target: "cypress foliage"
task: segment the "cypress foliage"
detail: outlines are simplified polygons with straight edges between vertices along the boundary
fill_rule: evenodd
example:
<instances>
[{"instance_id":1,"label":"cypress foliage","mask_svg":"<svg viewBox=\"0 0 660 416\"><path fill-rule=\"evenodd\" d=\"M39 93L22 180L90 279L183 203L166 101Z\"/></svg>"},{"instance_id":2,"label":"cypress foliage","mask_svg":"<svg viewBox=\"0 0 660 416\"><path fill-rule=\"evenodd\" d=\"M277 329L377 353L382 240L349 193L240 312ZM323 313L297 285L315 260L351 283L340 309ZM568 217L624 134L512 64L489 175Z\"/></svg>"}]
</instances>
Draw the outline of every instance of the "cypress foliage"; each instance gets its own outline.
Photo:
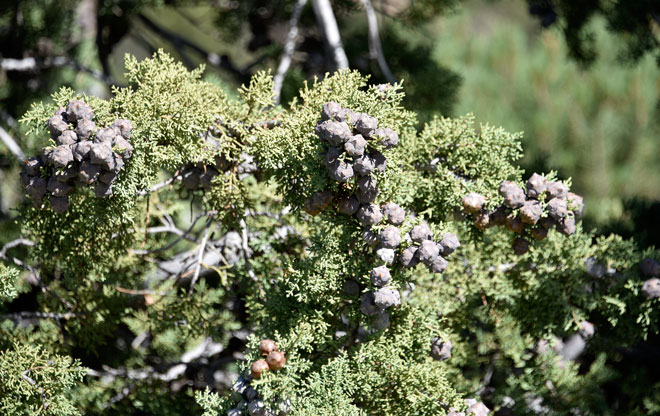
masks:
<instances>
[{"instance_id":1,"label":"cypress foliage","mask_svg":"<svg viewBox=\"0 0 660 416\"><path fill-rule=\"evenodd\" d=\"M134 151L117 176L111 197L97 198L89 187L75 188L67 211L58 213L45 202L21 206L22 234L34 242L24 278L36 281L39 291L23 287L16 268L0 270L0 347L0 409L2 414L156 414L429 415L480 413L486 408L516 414L614 414L655 411L660 403L651 391L632 389L627 403L608 404L605 385L616 380L623 393L640 380L616 372L616 348L628 351L658 333L658 301L643 290L644 282L658 274L658 267L639 268L644 259L660 259L660 253L614 236L597 238L579 225L569 237L552 228L544 240L531 240L524 254L510 249L517 235L503 228L477 228L463 212L463 196L480 193L488 212L505 202L498 190L505 180L522 186L520 134L485 125L475 128L473 117L435 118L418 130L416 114L403 108L401 85L375 86L356 71L342 71L305 85L288 107L273 106L271 75L261 72L232 99L219 87L201 80L203 68L190 72L161 51L148 60L126 59L128 87L116 90L109 101L78 95L66 88L54 94L52 102L34 105L22 120L47 148L55 145L48 137L47 122L57 109L75 99L91 105L97 126L107 126L117 119L129 119L134 127L128 140ZM372 138L367 145L387 160L386 168L372 172L378 191L373 206L403 207L405 220L396 220L401 242L384 221L368 228L330 202L312 215L305 210L307 200L326 191L333 198L359 189L357 176L341 182L331 178L325 164L328 147L315 132L327 102L377 118L378 126L398 133L397 146L383 146ZM441 267L388 265L390 279L385 288L400 295L400 300L375 316L365 315L361 299L377 289L371 272L380 265L365 232L389 236L389 248L399 257L416 242L428 252L422 261L452 254ZM31 295L36 311L17 313ZM551 171L544 176L551 182L557 175Z\"/></svg>"}]
</instances>

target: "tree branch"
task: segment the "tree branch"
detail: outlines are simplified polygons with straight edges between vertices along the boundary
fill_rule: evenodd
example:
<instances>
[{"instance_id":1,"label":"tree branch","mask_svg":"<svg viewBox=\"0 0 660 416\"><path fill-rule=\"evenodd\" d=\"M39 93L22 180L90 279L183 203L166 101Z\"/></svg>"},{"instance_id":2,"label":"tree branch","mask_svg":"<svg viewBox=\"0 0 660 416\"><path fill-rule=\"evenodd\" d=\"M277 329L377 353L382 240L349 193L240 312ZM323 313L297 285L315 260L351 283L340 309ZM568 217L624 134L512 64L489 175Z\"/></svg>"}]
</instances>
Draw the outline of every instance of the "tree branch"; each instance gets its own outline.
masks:
<instances>
[{"instance_id":1,"label":"tree branch","mask_svg":"<svg viewBox=\"0 0 660 416\"><path fill-rule=\"evenodd\" d=\"M14 257L8 256L6 254L7 250L22 245L29 247L35 246L34 242L24 238L20 238L6 243L0 250L0 259L3 260L12 262L16 265L28 271L32 274L37 286L39 286L43 293L50 293L54 296L64 305L69 309L73 308L72 304L58 295L57 292L49 291L43 283L37 269ZM35 283L29 282L34 285Z\"/></svg>"},{"instance_id":2,"label":"tree branch","mask_svg":"<svg viewBox=\"0 0 660 416\"><path fill-rule=\"evenodd\" d=\"M9 256L5 253L10 249L16 247L20 245L24 245L30 247L35 245L35 243L29 240L22 238L18 239L14 240L7 243L0 249L0 259L12 262L18 266L23 268L29 271L34 272L33 268L22 261L16 258Z\"/></svg>"},{"instance_id":3,"label":"tree branch","mask_svg":"<svg viewBox=\"0 0 660 416\"><path fill-rule=\"evenodd\" d=\"M8 113L3 109L0 109L0 119L2 119L10 128L14 129L18 129L18 122Z\"/></svg>"},{"instance_id":4,"label":"tree branch","mask_svg":"<svg viewBox=\"0 0 660 416\"><path fill-rule=\"evenodd\" d=\"M151 187L151 188L139 191L138 194L140 196L145 196L152 193L157 191L177 181L182 179L182 175L176 174L174 176L170 178Z\"/></svg>"},{"instance_id":5,"label":"tree branch","mask_svg":"<svg viewBox=\"0 0 660 416\"><path fill-rule=\"evenodd\" d=\"M22 163L26 160L25 154L21 148L11 135L5 130L0 126L0 139L14 156Z\"/></svg>"},{"instance_id":6,"label":"tree branch","mask_svg":"<svg viewBox=\"0 0 660 416\"><path fill-rule=\"evenodd\" d=\"M370 55L372 59L376 59L380 68L388 82L392 84L396 83L396 79L392 73L386 61L382 47L379 34L377 18L375 11L370 0L361 0L365 8L368 22L369 44Z\"/></svg>"},{"instance_id":7,"label":"tree branch","mask_svg":"<svg viewBox=\"0 0 660 416\"><path fill-rule=\"evenodd\" d=\"M173 225L165 225L162 227L154 227L147 229L148 233L168 232L176 235L180 238L178 238L164 246L151 250L132 250L132 253L139 255L151 254L167 250L175 245L183 239L196 243L199 241L194 237L191 237L190 234L192 231L198 220L209 213L201 213L192 222L188 229L184 231Z\"/></svg>"},{"instance_id":8,"label":"tree branch","mask_svg":"<svg viewBox=\"0 0 660 416\"><path fill-rule=\"evenodd\" d=\"M198 256L194 271L193 277L191 281L188 293L190 295L192 294L194 287L199 277L200 270L204 255L204 253L208 239L211 234L211 223L213 219L214 214L212 214L207 221L205 234L200 244Z\"/></svg>"},{"instance_id":9,"label":"tree branch","mask_svg":"<svg viewBox=\"0 0 660 416\"><path fill-rule=\"evenodd\" d=\"M28 376L28 375L32 370L33 369L28 369L22 372L22 378L28 382L33 387L38 390L42 397L43 403L43 408L46 409L49 407L49 404L47 396L43 388L39 386L35 380Z\"/></svg>"},{"instance_id":10,"label":"tree branch","mask_svg":"<svg viewBox=\"0 0 660 416\"><path fill-rule=\"evenodd\" d=\"M222 345L213 341L208 337L203 342L194 348L183 353L178 361L161 365L156 368L148 366L143 368L130 370L123 368L117 369L104 365L102 367L103 371L89 369L87 374L94 377L107 378L111 380L118 378L139 381L149 379L170 382L175 380L185 375L188 365L197 363L201 360L207 359L225 350ZM215 364L219 364L227 362L232 362L243 357L236 357L233 355L214 362Z\"/></svg>"},{"instance_id":11,"label":"tree branch","mask_svg":"<svg viewBox=\"0 0 660 416\"><path fill-rule=\"evenodd\" d=\"M332 7L329 0L312 0L312 3L316 17L324 37L332 51L336 69L344 69L348 68L348 60L344 50L342 44L335 16L333 12Z\"/></svg>"},{"instance_id":12,"label":"tree branch","mask_svg":"<svg viewBox=\"0 0 660 416\"><path fill-rule=\"evenodd\" d=\"M306 4L308 0L297 0L293 13L290 20L290 25L284 45L284 51L274 77L274 92L275 96L274 100L276 105L280 103L281 89L286 74L290 66L292 56L295 49L297 35L298 33L298 22L303 8Z\"/></svg>"},{"instance_id":13,"label":"tree branch","mask_svg":"<svg viewBox=\"0 0 660 416\"><path fill-rule=\"evenodd\" d=\"M127 397L138 385L135 383L131 383L121 389L119 393L112 397L105 403L101 406L104 410L121 401Z\"/></svg>"},{"instance_id":14,"label":"tree branch","mask_svg":"<svg viewBox=\"0 0 660 416\"><path fill-rule=\"evenodd\" d=\"M12 313L1 315L1 319L9 319L14 321L28 319L53 319L58 320L62 319L65 320L74 318L80 315L75 313L70 312L64 313L51 313L35 311L24 311L20 312Z\"/></svg>"},{"instance_id":15,"label":"tree branch","mask_svg":"<svg viewBox=\"0 0 660 416\"><path fill-rule=\"evenodd\" d=\"M9 72L36 72L45 69L51 68L70 67L80 72L86 73L97 79L102 81L109 85L117 85L112 78L101 72L94 70L75 61L65 56L57 56L41 60L31 57L21 59L5 58L0 58L0 69Z\"/></svg>"},{"instance_id":16,"label":"tree branch","mask_svg":"<svg viewBox=\"0 0 660 416\"><path fill-rule=\"evenodd\" d=\"M257 282L258 280L254 272L251 264L250 259L252 252L249 246L249 234L247 224L245 220L242 217L239 223L241 228L241 235L243 256L245 260L245 266L249 276L253 281Z\"/></svg>"}]
</instances>

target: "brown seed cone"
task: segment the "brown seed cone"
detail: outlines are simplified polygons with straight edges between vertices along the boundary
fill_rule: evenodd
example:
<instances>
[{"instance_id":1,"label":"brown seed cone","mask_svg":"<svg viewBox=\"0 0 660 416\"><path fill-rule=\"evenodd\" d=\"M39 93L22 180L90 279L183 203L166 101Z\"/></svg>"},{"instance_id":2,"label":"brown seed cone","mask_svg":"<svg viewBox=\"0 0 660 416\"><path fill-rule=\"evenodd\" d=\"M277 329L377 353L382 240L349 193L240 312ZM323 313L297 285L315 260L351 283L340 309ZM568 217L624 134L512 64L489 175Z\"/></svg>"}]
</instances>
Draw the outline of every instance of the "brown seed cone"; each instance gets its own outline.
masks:
<instances>
[{"instance_id":1,"label":"brown seed cone","mask_svg":"<svg viewBox=\"0 0 660 416\"><path fill-rule=\"evenodd\" d=\"M265 339L260 342L259 347L259 352L264 356L268 355L270 352L275 351L278 349L277 345L273 340L269 339Z\"/></svg>"},{"instance_id":2,"label":"brown seed cone","mask_svg":"<svg viewBox=\"0 0 660 416\"><path fill-rule=\"evenodd\" d=\"M544 217L539 220L539 224L544 228L549 230L549 229L557 225L556 221L549 217Z\"/></svg>"},{"instance_id":3,"label":"brown seed cone","mask_svg":"<svg viewBox=\"0 0 660 416\"><path fill-rule=\"evenodd\" d=\"M283 368L286 362L286 357L282 352L278 351L272 351L267 355L266 361L270 369L274 371L278 370Z\"/></svg>"},{"instance_id":4,"label":"brown seed cone","mask_svg":"<svg viewBox=\"0 0 660 416\"><path fill-rule=\"evenodd\" d=\"M520 218L512 216L508 216L506 219L506 228L513 232L518 234L522 233L523 230L525 225Z\"/></svg>"},{"instance_id":5,"label":"brown seed cone","mask_svg":"<svg viewBox=\"0 0 660 416\"><path fill-rule=\"evenodd\" d=\"M518 237L520 238L516 238L513 242L513 248L514 252L518 255L522 255L526 253L529 249L529 243L526 239L522 238Z\"/></svg>"},{"instance_id":6,"label":"brown seed cone","mask_svg":"<svg viewBox=\"0 0 660 416\"><path fill-rule=\"evenodd\" d=\"M541 226L536 226L530 230L530 232L532 236L535 240L542 240L546 238L548 234L548 229Z\"/></svg>"},{"instance_id":7,"label":"brown seed cone","mask_svg":"<svg viewBox=\"0 0 660 416\"><path fill-rule=\"evenodd\" d=\"M464 208L467 212L476 214L481 210L485 202L485 197L477 193L469 193L462 198L462 203Z\"/></svg>"},{"instance_id":8,"label":"brown seed cone","mask_svg":"<svg viewBox=\"0 0 660 416\"><path fill-rule=\"evenodd\" d=\"M508 214L505 206L501 205L489 214L490 221L489 226L501 226L506 224L506 219Z\"/></svg>"},{"instance_id":9,"label":"brown seed cone","mask_svg":"<svg viewBox=\"0 0 660 416\"><path fill-rule=\"evenodd\" d=\"M266 360L261 359L256 361L251 365L251 376L255 379L259 379L266 372L270 369L270 368Z\"/></svg>"},{"instance_id":10,"label":"brown seed cone","mask_svg":"<svg viewBox=\"0 0 660 416\"><path fill-rule=\"evenodd\" d=\"M310 200L306 200L304 208L307 213L313 216L319 215L318 214L322 211L312 206Z\"/></svg>"},{"instance_id":11,"label":"brown seed cone","mask_svg":"<svg viewBox=\"0 0 660 416\"><path fill-rule=\"evenodd\" d=\"M473 222L475 227L481 230L484 230L489 227L490 219L489 221L489 216L486 212L481 212L475 216L474 222Z\"/></svg>"},{"instance_id":12,"label":"brown seed cone","mask_svg":"<svg viewBox=\"0 0 660 416\"><path fill-rule=\"evenodd\" d=\"M316 192L309 198L305 201L304 208L306 212L313 216L317 215L324 210L329 206L333 199L332 194L328 191L324 191L322 192Z\"/></svg>"}]
</instances>

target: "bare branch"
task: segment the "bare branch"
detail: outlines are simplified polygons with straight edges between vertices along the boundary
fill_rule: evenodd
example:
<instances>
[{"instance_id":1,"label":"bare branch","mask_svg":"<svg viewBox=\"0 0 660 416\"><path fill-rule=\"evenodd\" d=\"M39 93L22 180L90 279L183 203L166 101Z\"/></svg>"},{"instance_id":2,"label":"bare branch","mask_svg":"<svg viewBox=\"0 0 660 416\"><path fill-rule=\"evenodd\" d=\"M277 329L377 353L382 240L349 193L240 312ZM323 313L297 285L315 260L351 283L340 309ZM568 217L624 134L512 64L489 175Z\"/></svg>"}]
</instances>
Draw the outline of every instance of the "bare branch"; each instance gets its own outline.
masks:
<instances>
[{"instance_id":1,"label":"bare branch","mask_svg":"<svg viewBox=\"0 0 660 416\"><path fill-rule=\"evenodd\" d=\"M10 72L12 71L19 72L36 72L45 69L51 68L70 67L80 72L87 73L93 77L102 81L109 85L116 85L113 79L100 71L94 70L75 61L65 56L59 56L43 59L45 60L38 60L32 57L20 59L4 58L0 59L0 69Z\"/></svg>"},{"instance_id":2,"label":"bare branch","mask_svg":"<svg viewBox=\"0 0 660 416\"><path fill-rule=\"evenodd\" d=\"M211 234L211 228L210 226L213 219L214 214L212 214L207 221L205 234L200 244L198 257L189 289L189 295L193 293L194 286L198 280L202 262L203 261L204 253L208 239Z\"/></svg>"},{"instance_id":3,"label":"bare branch","mask_svg":"<svg viewBox=\"0 0 660 416\"><path fill-rule=\"evenodd\" d=\"M446 160L436 157L428 163L424 165L417 165L416 169L421 171L434 173L437 172L439 164L444 163ZM470 183L474 182L474 179L465 175L466 174L457 173L449 169L444 165L443 166L447 171L448 174L454 178L465 182Z\"/></svg>"},{"instance_id":4,"label":"bare branch","mask_svg":"<svg viewBox=\"0 0 660 416\"><path fill-rule=\"evenodd\" d=\"M244 219L240 220L242 242L243 256L245 260L245 264L246 268L251 279L256 282L258 280L255 274L249 261L252 253L251 249L249 247L248 234L249 236L247 224Z\"/></svg>"},{"instance_id":5,"label":"bare branch","mask_svg":"<svg viewBox=\"0 0 660 416\"><path fill-rule=\"evenodd\" d=\"M33 71L39 68L39 66L35 58L31 57L20 59L7 58L0 59L0 69L10 72L11 71L22 72Z\"/></svg>"},{"instance_id":6,"label":"bare branch","mask_svg":"<svg viewBox=\"0 0 660 416\"><path fill-rule=\"evenodd\" d=\"M198 220L209 213L202 213L197 216L189 227L185 232L175 226L169 225L171 226L166 225L162 227L153 227L146 230L150 233L167 232L175 234L179 237L170 243L162 247L151 250L132 250L132 253L139 255L151 254L163 251L169 249L183 239L196 243L198 243L198 240L190 235Z\"/></svg>"},{"instance_id":7,"label":"bare branch","mask_svg":"<svg viewBox=\"0 0 660 416\"><path fill-rule=\"evenodd\" d=\"M135 388L138 385L135 383L131 383L126 386L117 394L109 399L108 402L104 403L102 406L103 409L106 409L119 402L126 398Z\"/></svg>"},{"instance_id":8,"label":"bare branch","mask_svg":"<svg viewBox=\"0 0 660 416\"><path fill-rule=\"evenodd\" d=\"M343 48L336 20L332 7L329 0L313 0L312 3L316 17L324 37L332 51L336 69L345 69L349 67L347 57Z\"/></svg>"},{"instance_id":9,"label":"bare branch","mask_svg":"<svg viewBox=\"0 0 660 416\"><path fill-rule=\"evenodd\" d=\"M200 46L172 31L167 30L160 26L143 14L137 16L147 27L169 42L176 48L185 64L192 69L193 65L184 48L188 48L203 57L209 63L215 67L221 68L230 72L240 80L244 80L250 76L249 70L263 61L268 56L264 54L252 62L241 68L232 63L228 55L218 55L217 53L207 51Z\"/></svg>"},{"instance_id":10,"label":"bare branch","mask_svg":"<svg viewBox=\"0 0 660 416\"><path fill-rule=\"evenodd\" d=\"M259 211L255 211L248 209L246 209L245 215L253 217L260 216L264 216L270 218L275 219L282 223L283 217L287 215L291 212L291 206L287 206L283 208L280 212Z\"/></svg>"},{"instance_id":11,"label":"bare branch","mask_svg":"<svg viewBox=\"0 0 660 416\"><path fill-rule=\"evenodd\" d=\"M3 260L12 262L16 265L30 272L34 278L33 282L29 283L39 286L43 293L49 293L53 295L64 305L69 309L73 308L72 304L58 295L57 292L50 292L42 282L38 269L28 264L17 258L6 255L7 250L22 245L30 247L35 246L35 243L29 240L23 238L19 238L5 244L0 251L0 259Z\"/></svg>"},{"instance_id":12,"label":"bare branch","mask_svg":"<svg viewBox=\"0 0 660 416\"><path fill-rule=\"evenodd\" d=\"M166 225L155 227L151 227L147 229L147 233L149 234L168 233L176 234L178 236L183 236L184 232L178 228L170 225Z\"/></svg>"},{"instance_id":13,"label":"bare branch","mask_svg":"<svg viewBox=\"0 0 660 416\"><path fill-rule=\"evenodd\" d=\"M18 162L25 162L26 158L25 154L21 148L11 135L5 130L0 126L0 139L14 156L20 161Z\"/></svg>"},{"instance_id":14,"label":"bare branch","mask_svg":"<svg viewBox=\"0 0 660 416\"><path fill-rule=\"evenodd\" d=\"M102 371L89 369L87 373L90 376L104 378L112 381L116 378L127 379L137 381L149 379L170 382L175 380L185 375L188 365L207 359L223 351L223 346L207 337L201 344L181 355L178 361L161 365L156 368L150 366L137 369L129 369L121 368L117 369L104 365L102 367ZM244 358L242 355L232 354L231 356L222 358L214 362L214 364L219 364L233 361Z\"/></svg>"},{"instance_id":15,"label":"bare branch","mask_svg":"<svg viewBox=\"0 0 660 416\"><path fill-rule=\"evenodd\" d=\"M396 80L387 63L383 52L379 34L377 18L376 14L370 0L361 0L365 8L368 22L369 44L370 55L372 59L376 58L380 68L388 82L392 84L396 83Z\"/></svg>"},{"instance_id":16,"label":"bare branch","mask_svg":"<svg viewBox=\"0 0 660 416\"><path fill-rule=\"evenodd\" d=\"M15 118L14 118L7 112L3 109L0 109L0 119L2 119L10 128L17 129L18 127L18 123Z\"/></svg>"},{"instance_id":17,"label":"bare branch","mask_svg":"<svg viewBox=\"0 0 660 416\"><path fill-rule=\"evenodd\" d=\"M33 387L38 390L42 397L43 403L43 408L46 409L49 407L49 404L47 396L43 388L39 386L35 380L28 376L28 375L32 370L33 369L28 369L22 372L22 378L28 382Z\"/></svg>"},{"instance_id":18,"label":"bare branch","mask_svg":"<svg viewBox=\"0 0 660 416\"><path fill-rule=\"evenodd\" d=\"M308 0L297 0L293 13L290 20L290 25L284 45L284 51L274 77L274 83L275 105L280 103L281 90L284 79L290 65L292 56L295 49L297 35L298 33L298 21L302 10Z\"/></svg>"},{"instance_id":19,"label":"bare branch","mask_svg":"<svg viewBox=\"0 0 660 416\"><path fill-rule=\"evenodd\" d=\"M12 262L18 266L23 268L29 271L34 272L33 268L22 261L16 258L9 256L5 253L10 249L16 247L20 245L24 245L30 247L35 245L35 243L29 240L22 238L18 239L14 240L7 243L0 249L0 259Z\"/></svg>"},{"instance_id":20,"label":"bare branch","mask_svg":"<svg viewBox=\"0 0 660 416\"><path fill-rule=\"evenodd\" d=\"M5 255L6 251L12 248L22 245L30 247L34 246L36 244L32 241L24 238L19 238L6 243L0 250L0 255Z\"/></svg>"},{"instance_id":21,"label":"bare branch","mask_svg":"<svg viewBox=\"0 0 660 416\"><path fill-rule=\"evenodd\" d=\"M174 182L182 179L182 175L175 174L174 176L166 180L155 185L148 189L139 191L138 194L140 196L145 196L149 194L157 191L173 183Z\"/></svg>"},{"instance_id":22,"label":"bare branch","mask_svg":"<svg viewBox=\"0 0 660 416\"><path fill-rule=\"evenodd\" d=\"M6 314L0 316L3 319L9 319L14 321L30 319L54 319L58 320L62 319L67 320L79 316L79 314L74 313L70 312L64 313L51 313L35 311L25 311L19 312Z\"/></svg>"}]
</instances>

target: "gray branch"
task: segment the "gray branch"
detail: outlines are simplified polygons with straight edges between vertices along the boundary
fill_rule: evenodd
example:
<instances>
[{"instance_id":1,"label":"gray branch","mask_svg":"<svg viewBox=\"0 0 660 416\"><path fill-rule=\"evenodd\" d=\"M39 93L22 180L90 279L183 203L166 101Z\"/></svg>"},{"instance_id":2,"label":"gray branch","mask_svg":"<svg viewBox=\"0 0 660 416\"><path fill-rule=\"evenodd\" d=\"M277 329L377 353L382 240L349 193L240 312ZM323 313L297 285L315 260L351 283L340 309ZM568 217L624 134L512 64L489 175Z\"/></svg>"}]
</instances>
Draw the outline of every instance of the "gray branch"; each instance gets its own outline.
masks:
<instances>
[{"instance_id":1,"label":"gray branch","mask_svg":"<svg viewBox=\"0 0 660 416\"><path fill-rule=\"evenodd\" d=\"M284 46L284 52L279 63L276 74L274 78L274 96L275 104L280 104L281 89L286 74L290 66L291 61L295 48L298 31L298 22L303 8L306 4L308 0L297 0L293 13L290 20L290 26Z\"/></svg>"},{"instance_id":2,"label":"gray branch","mask_svg":"<svg viewBox=\"0 0 660 416\"><path fill-rule=\"evenodd\" d=\"M29 369L28 369L22 372L22 378L28 382L33 387L38 390L42 397L43 403L43 408L46 409L49 407L49 404L47 396L43 388L39 386L35 380L28 376L28 374L33 370Z\"/></svg>"},{"instance_id":3,"label":"gray branch","mask_svg":"<svg viewBox=\"0 0 660 416\"><path fill-rule=\"evenodd\" d=\"M20 161L18 162L25 162L26 158L25 154L21 148L11 135L5 130L0 125L0 139L14 156Z\"/></svg>"},{"instance_id":4,"label":"gray branch","mask_svg":"<svg viewBox=\"0 0 660 416\"><path fill-rule=\"evenodd\" d=\"M50 293L56 297L59 301L69 309L73 308L72 304L59 296L56 292L52 292L48 290L41 280L41 278L37 268L33 267L19 259L6 255L7 250L20 245L31 247L35 245L35 243L24 238L20 238L5 244L0 251L0 260L3 260L12 262L16 265L30 272L34 279L30 284L35 284L40 287L43 293Z\"/></svg>"},{"instance_id":5,"label":"gray branch","mask_svg":"<svg viewBox=\"0 0 660 416\"><path fill-rule=\"evenodd\" d=\"M145 196L152 193L157 191L177 181L182 179L182 175L177 174L170 178L164 181L154 185L151 188L139 191L138 194L140 196Z\"/></svg>"},{"instance_id":6,"label":"gray branch","mask_svg":"<svg viewBox=\"0 0 660 416\"><path fill-rule=\"evenodd\" d=\"M35 245L35 243L29 240L22 238L17 239L6 243L0 250L0 259L7 261L13 262L14 264L31 272L35 272L33 268L22 261L14 257L9 256L6 254L9 249L22 245L30 247Z\"/></svg>"},{"instance_id":7,"label":"gray branch","mask_svg":"<svg viewBox=\"0 0 660 416\"><path fill-rule=\"evenodd\" d=\"M0 109L0 119L2 119L10 128L14 129L18 129L18 122L8 113L3 109Z\"/></svg>"},{"instance_id":8,"label":"gray branch","mask_svg":"<svg viewBox=\"0 0 660 416\"><path fill-rule=\"evenodd\" d=\"M198 220L205 216L210 214L210 212L204 212L196 216L189 227L186 231L181 230L172 223L167 223L163 222L164 225L159 227L152 227L147 229L147 233L150 234L162 233L164 232L174 234L180 237L164 246L150 250L144 250L134 249L130 251L134 254L143 255L152 254L166 250L172 247L183 239L199 244L197 239L191 235L192 231Z\"/></svg>"},{"instance_id":9,"label":"gray branch","mask_svg":"<svg viewBox=\"0 0 660 416\"><path fill-rule=\"evenodd\" d=\"M474 179L465 175L457 173L451 170L448 166L444 165L445 160L437 157L427 163L423 165L419 164L416 165L415 168L420 171L433 173L437 172L439 164L443 164L442 166L446 169L447 173L455 179L470 183L474 182Z\"/></svg>"},{"instance_id":10,"label":"gray branch","mask_svg":"<svg viewBox=\"0 0 660 416\"><path fill-rule=\"evenodd\" d=\"M343 48L336 20L332 7L329 0L313 0L312 3L318 23L325 39L332 51L336 69L345 69L349 67L347 57Z\"/></svg>"},{"instance_id":11,"label":"gray branch","mask_svg":"<svg viewBox=\"0 0 660 416\"><path fill-rule=\"evenodd\" d=\"M211 225L213 218L213 213L208 220L205 229L206 227L205 233L199 246L199 251L198 256L195 267L193 277L191 281L188 293L189 295L192 294L195 285L199 277L200 271L204 256L205 249L210 235L211 235Z\"/></svg>"},{"instance_id":12,"label":"gray branch","mask_svg":"<svg viewBox=\"0 0 660 416\"><path fill-rule=\"evenodd\" d=\"M379 34L377 18L376 14L370 0L361 0L365 8L368 22L369 44L370 55L372 59L376 59L380 68L388 82L392 84L396 83L396 79L390 69L386 61L382 47Z\"/></svg>"},{"instance_id":13,"label":"gray branch","mask_svg":"<svg viewBox=\"0 0 660 416\"><path fill-rule=\"evenodd\" d=\"M150 366L137 369L113 368L103 365L101 370L88 369L88 376L98 377L107 382L112 382L117 378L138 381L150 379L166 382L172 382L184 376L189 364L198 363L205 363L213 356L223 351L224 347L220 344L215 342L209 337L204 340L201 344L183 354L178 361L166 364L162 366L158 369ZM236 353L215 363L231 362L244 358L242 354ZM231 376L226 378L231 381Z\"/></svg>"},{"instance_id":14,"label":"gray branch","mask_svg":"<svg viewBox=\"0 0 660 416\"><path fill-rule=\"evenodd\" d=\"M245 262L246 269L251 279L256 282L258 280L254 272L250 263L250 259L252 252L249 247L249 243L248 238L249 234L247 225L244 219L240 220L241 231L242 249Z\"/></svg>"},{"instance_id":15,"label":"gray branch","mask_svg":"<svg viewBox=\"0 0 660 416\"><path fill-rule=\"evenodd\" d=\"M19 238L6 243L0 250L0 256L5 255L7 250L22 245L30 247L34 246L36 244L32 241L24 238Z\"/></svg>"},{"instance_id":16,"label":"gray branch","mask_svg":"<svg viewBox=\"0 0 660 416\"><path fill-rule=\"evenodd\" d=\"M80 315L71 312L65 313L51 313L35 311L22 311L24 312L11 313L3 315L2 316L3 319L8 319L16 321L18 320L39 319L54 319L58 320L63 319L65 320L70 319Z\"/></svg>"},{"instance_id":17,"label":"gray branch","mask_svg":"<svg viewBox=\"0 0 660 416\"><path fill-rule=\"evenodd\" d=\"M74 60L64 56L45 58L44 60L38 60L33 57L24 58L22 59L0 58L0 69L9 72L36 72L44 69L53 68L70 67L80 72L86 73L97 79L102 81L109 85L115 85L113 79L101 72L82 65Z\"/></svg>"},{"instance_id":18,"label":"gray branch","mask_svg":"<svg viewBox=\"0 0 660 416\"><path fill-rule=\"evenodd\" d=\"M119 393L112 397L107 402L102 405L102 407L104 410L121 401L127 397L134 390L137 385L136 383L130 383L130 384L121 389Z\"/></svg>"}]
</instances>

